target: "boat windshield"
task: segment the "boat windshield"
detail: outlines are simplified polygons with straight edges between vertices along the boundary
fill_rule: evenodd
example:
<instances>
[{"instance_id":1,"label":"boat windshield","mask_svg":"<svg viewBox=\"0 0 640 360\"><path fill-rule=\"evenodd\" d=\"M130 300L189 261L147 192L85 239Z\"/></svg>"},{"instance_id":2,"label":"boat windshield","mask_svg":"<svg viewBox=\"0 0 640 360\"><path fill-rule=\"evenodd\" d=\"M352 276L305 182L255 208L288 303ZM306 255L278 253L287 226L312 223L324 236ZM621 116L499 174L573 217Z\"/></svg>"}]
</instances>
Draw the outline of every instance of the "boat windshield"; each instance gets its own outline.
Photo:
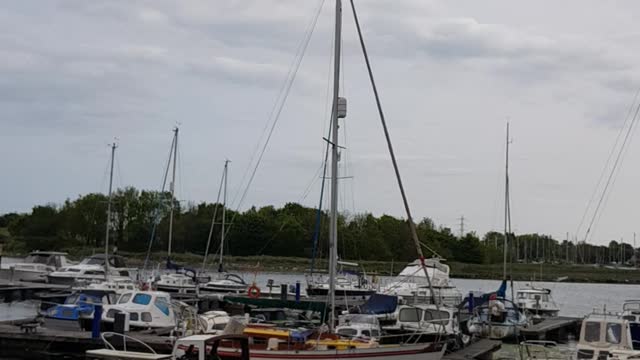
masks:
<instances>
[{"instance_id":1,"label":"boat windshield","mask_svg":"<svg viewBox=\"0 0 640 360\"><path fill-rule=\"evenodd\" d=\"M27 256L24 261L26 263L43 264L48 265L52 265L56 264L54 258L48 255L42 254L32 254L28 256Z\"/></svg>"},{"instance_id":2,"label":"boat windshield","mask_svg":"<svg viewBox=\"0 0 640 360\"><path fill-rule=\"evenodd\" d=\"M132 295L131 293L126 293L122 295L118 301L118 304L122 304L126 303L131 299Z\"/></svg>"},{"instance_id":3,"label":"boat windshield","mask_svg":"<svg viewBox=\"0 0 640 360\"><path fill-rule=\"evenodd\" d=\"M90 257L82 260L83 261L79 264L88 265L104 265L104 259L96 257Z\"/></svg>"},{"instance_id":4,"label":"boat windshield","mask_svg":"<svg viewBox=\"0 0 640 360\"><path fill-rule=\"evenodd\" d=\"M599 322L595 322L591 321L586 323L585 328L584 340L587 342L598 342L600 339L600 329L601 327Z\"/></svg>"},{"instance_id":5,"label":"boat windshield","mask_svg":"<svg viewBox=\"0 0 640 360\"><path fill-rule=\"evenodd\" d=\"M607 323L606 340L608 343L615 344L619 344L621 341L622 329L622 325L619 323Z\"/></svg>"},{"instance_id":6,"label":"boat windshield","mask_svg":"<svg viewBox=\"0 0 640 360\"><path fill-rule=\"evenodd\" d=\"M133 299L132 302L136 304L144 305L148 305L151 301L151 295L147 294L136 294Z\"/></svg>"},{"instance_id":7,"label":"boat windshield","mask_svg":"<svg viewBox=\"0 0 640 360\"><path fill-rule=\"evenodd\" d=\"M78 295L76 294L72 294L74 295L71 295L66 298L64 303L67 304L74 304L76 303L78 299Z\"/></svg>"}]
</instances>

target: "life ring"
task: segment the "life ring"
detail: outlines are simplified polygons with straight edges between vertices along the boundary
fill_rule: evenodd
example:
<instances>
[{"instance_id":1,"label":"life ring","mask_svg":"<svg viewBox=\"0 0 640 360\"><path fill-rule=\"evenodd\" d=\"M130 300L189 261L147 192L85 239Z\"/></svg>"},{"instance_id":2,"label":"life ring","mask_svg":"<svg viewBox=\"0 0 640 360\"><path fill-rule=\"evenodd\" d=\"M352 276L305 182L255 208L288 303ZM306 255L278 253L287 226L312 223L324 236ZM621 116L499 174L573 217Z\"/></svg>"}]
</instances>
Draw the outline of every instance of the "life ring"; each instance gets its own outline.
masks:
<instances>
[{"instance_id":1,"label":"life ring","mask_svg":"<svg viewBox=\"0 0 640 360\"><path fill-rule=\"evenodd\" d=\"M248 288L248 296L251 298L259 298L261 293L259 288L255 285L252 285L252 286Z\"/></svg>"}]
</instances>

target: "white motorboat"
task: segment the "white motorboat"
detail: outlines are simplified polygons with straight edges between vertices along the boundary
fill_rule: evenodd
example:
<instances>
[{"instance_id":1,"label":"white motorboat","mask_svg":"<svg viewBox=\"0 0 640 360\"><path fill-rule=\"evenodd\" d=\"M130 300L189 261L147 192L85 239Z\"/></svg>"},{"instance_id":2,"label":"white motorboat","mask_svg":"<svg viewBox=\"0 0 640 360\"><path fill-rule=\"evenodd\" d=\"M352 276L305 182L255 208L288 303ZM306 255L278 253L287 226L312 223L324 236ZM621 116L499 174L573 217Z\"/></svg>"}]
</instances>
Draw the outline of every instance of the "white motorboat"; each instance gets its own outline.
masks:
<instances>
[{"instance_id":1,"label":"white motorboat","mask_svg":"<svg viewBox=\"0 0 640 360\"><path fill-rule=\"evenodd\" d=\"M181 272L172 273L164 273L158 276L154 283L154 288L159 291L163 291L168 293L187 294L197 294L197 288L196 283L193 277Z\"/></svg>"},{"instance_id":2,"label":"white motorboat","mask_svg":"<svg viewBox=\"0 0 640 360\"><path fill-rule=\"evenodd\" d=\"M444 339L448 344L447 349L459 349L469 344L470 340L470 336L463 334L460 328L459 312L457 308L432 304L414 304L412 305L403 305L399 306L396 312L396 323L389 326L383 326L383 330L392 342L405 341L420 335L420 342L434 341Z\"/></svg>"},{"instance_id":3,"label":"white motorboat","mask_svg":"<svg viewBox=\"0 0 640 360\"><path fill-rule=\"evenodd\" d=\"M631 330L630 322L619 314L605 312L594 312L588 315L582 322L579 341L577 345L577 359L609 359L614 358L625 359L640 358L640 334L635 326L636 331Z\"/></svg>"},{"instance_id":4,"label":"white motorboat","mask_svg":"<svg viewBox=\"0 0 640 360\"><path fill-rule=\"evenodd\" d=\"M360 266L357 263L338 261L338 269L334 280L332 281L327 277L320 275L313 277L307 276L307 287L306 292L308 296L315 297L325 298L330 294L330 290L333 284L335 297L339 299L346 299L356 301L363 301L376 292L376 288L368 281L365 273L346 269L349 268L356 269Z\"/></svg>"},{"instance_id":5,"label":"white motorboat","mask_svg":"<svg viewBox=\"0 0 640 360\"><path fill-rule=\"evenodd\" d=\"M104 254L98 254L90 257L86 258L79 264L65 267L50 273L47 276L47 282L53 284L70 285L74 285L79 283L100 281L106 279L105 266L105 260L106 258ZM125 280L130 279L130 269L126 267L125 261L123 257L114 255L109 256L108 274L110 279L115 280Z\"/></svg>"},{"instance_id":6,"label":"white motorboat","mask_svg":"<svg viewBox=\"0 0 640 360\"><path fill-rule=\"evenodd\" d=\"M517 290L516 299L516 303L521 310L532 316L549 317L558 317L559 309L551 294L551 290L546 288L540 288L527 284L525 287Z\"/></svg>"},{"instance_id":7,"label":"white motorboat","mask_svg":"<svg viewBox=\"0 0 640 360\"><path fill-rule=\"evenodd\" d=\"M457 307L462 301L462 293L450 282L450 267L442 262L444 259L436 258L425 259L425 265L429 278L426 277L420 260L416 260L408 265L390 282L381 287L380 293L390 295L394 295L400 297L405 304L433 304L434 300L440 304ZM433 290L433 297L429 288L429 279Z\"/></svg>"},{"instance_id":8,"label":"white motorboat","mask_svg":"<svg viewBox=\"0 0 640 360\"><path fill-rule=\"evenodd\" d=\"M39 282L45 282L48 274L61 268L71 265L66 258L67 253L63 252L47 251L33 251L21 262L11 264L0 269L0 279L12 281Z\"/></svg>"},{"instance_id":9,"label":"white motorboat","mask_svg":"<svg viewBox=\"0 0 640 360\"><path fill-rule=\"evenodd\" d=\"M231 273L219 273L218 278L201 285L199 287L200 292L205 293L234 294L246 293L249 287L249 286L240 275L235 274Z\"/></svg>"},{"instance_id":10,"label":"white motorboat","mask_svg":"<svg viewBox=\"0 0 640 360\"><path fill-rule=\"evenodd\" d=\"M169 294L165 292L155 291L135 291L123 293L118 299L117 303L113 305L104 305L102 320L105 323L113 323L117 312L129 313L129 325L133 328L145 329L152 328L163 328L176 327L178 323L178 319L171 303L171 299Z\"/></svg>"}]
</instances>

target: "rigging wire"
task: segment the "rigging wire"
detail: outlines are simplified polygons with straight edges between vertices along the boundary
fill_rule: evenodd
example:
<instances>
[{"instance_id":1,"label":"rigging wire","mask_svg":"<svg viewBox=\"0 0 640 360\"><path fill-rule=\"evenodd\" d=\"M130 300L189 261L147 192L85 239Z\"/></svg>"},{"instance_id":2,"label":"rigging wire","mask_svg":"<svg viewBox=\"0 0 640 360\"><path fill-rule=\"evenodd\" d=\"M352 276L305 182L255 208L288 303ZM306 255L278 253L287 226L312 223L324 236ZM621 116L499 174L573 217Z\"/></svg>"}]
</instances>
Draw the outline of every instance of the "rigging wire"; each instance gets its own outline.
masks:
<instances>
[{"instance_id":1,"label":"rigging wire","mask_svg":"<svg viewBox=\"0 0 640 360\"><path fill-rule=\"evenodd\" d=\"M590 233L600 209L607 194L609 188L616 173L617 173L617 169L620 165L620 161L625 148L629 141L633 132L632 130L636 128L636 123L638 118L638 114L640 110L640 103L638 103L634 114L628 127L624 137L622 143L619 148L612 167L606 182L603 190L597 204L590 222L584 237L585 243L589 238Z\"/></svg>"},{"instance_id":2,"label":"rigging wire","mask_svg":"<svg viewBox=\"0 0 640 360\"><path fill-rule=\"evenodd\" d=\"M618 175L621 170L621 166L619 166L613 170L614 172L610 188L614 188L615 184L618 179ZM598 215L597 219L595 220L594 225L591 230L592 230L590 236L593 237L595 233L595 230L600 221L600 220L603 215L604 211L600 211ZM628 155L629 145L621 149L622 153L620 163L624 163L627 153ZM605 209L611 197L612 191L608 191L603 202L602 208ZM629 125L634 128L630 129L632 136L635 132L635 128L639 125L637 119Z\"/></svg>"},{"instance_id":3,"label":"rigging wire","mask_svg":"<svg viewBox=\"0 0 640 360\"><path fill-rule=\"evenodd\" d=\"M579 234L590 210L601 186L607 172L607 169L611 166L611 162L624 132L631 117L633 111L634 105L637 101L638 97L640 94L640 87L636 93L631 104L630 105L622 125L616 137L615 141L607 158L603 167L596 185L592 193L578 226L576 230L576 234Z\"/></svg>"},{"instance_id":4,"label":"rigging wire","mask_svg":"<svg viewBox=\"0 0 640 360\"><path fill-rule=\"evenodd\" d=\"M274 108L273 116L270 116L272 122L265 141L250 175L239 201L236 206L236 209L230 223L233 224L234 221L253 181L263 157L268 147L271 138L278 122L283 109L301 64L314 31L325 0L321 0L315 14L303 39L298 51L295 56L293 65L289 72L284 89L284 93L280 97ZM229 226L224 234L229 232L232 226Z\"/></svg>"}]
</instances>

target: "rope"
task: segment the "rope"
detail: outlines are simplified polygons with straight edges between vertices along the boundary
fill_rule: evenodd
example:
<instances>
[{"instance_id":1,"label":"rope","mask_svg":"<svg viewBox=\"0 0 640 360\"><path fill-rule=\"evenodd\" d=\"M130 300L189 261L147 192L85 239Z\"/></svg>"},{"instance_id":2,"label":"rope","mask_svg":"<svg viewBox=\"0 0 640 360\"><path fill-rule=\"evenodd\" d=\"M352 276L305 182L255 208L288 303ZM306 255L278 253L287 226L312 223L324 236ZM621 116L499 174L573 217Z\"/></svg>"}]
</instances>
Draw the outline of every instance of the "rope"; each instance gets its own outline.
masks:
<instances>
[{"instance_id":1,"label":"rope","mask_svg":"<svg viewBox=\"0 0 640 360\"><path fill-rule=\"evenodd\" d=\"M324 0L321 0L314 16L311 22L294 58L294 61L287 76L283 89L278 97L270 116L272 123L265 141L259 154L258 158L243 192L230 223L233 224L241 206L245 199L249 189L254 179L263 157L266 151L287 99L296 76L305 54L309 43L316 26L322 7ZM224 234L228 234L232 226L229 226Z\"/></svg>"}]
</instances>

